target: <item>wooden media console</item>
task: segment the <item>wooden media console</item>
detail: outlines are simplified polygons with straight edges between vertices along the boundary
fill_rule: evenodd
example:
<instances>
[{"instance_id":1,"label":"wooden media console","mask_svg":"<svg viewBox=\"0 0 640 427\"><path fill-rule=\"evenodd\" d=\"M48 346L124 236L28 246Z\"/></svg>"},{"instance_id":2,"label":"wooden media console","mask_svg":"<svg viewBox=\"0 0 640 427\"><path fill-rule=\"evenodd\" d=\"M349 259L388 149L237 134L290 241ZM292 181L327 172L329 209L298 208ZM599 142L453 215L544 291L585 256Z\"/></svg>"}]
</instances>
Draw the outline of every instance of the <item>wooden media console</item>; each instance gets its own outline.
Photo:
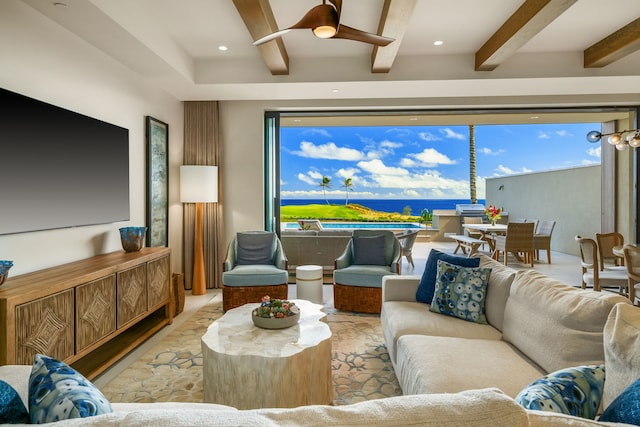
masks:
<instances>
[{"instance_id":1,"label":"wooden media console","mask_svg":"<svg viewBox=\"0 0 640 427\"><path fill-rule=\"evenodd\" d=\"M0 365L14 364L31 365L37 352L65 362L90 379L101 373L160 329L173 321L174 305L170 269L170 248L144 248L138 252L119 251L95 256L90 258L9 278L0 289Z\"/></svg>"}]
</instances>

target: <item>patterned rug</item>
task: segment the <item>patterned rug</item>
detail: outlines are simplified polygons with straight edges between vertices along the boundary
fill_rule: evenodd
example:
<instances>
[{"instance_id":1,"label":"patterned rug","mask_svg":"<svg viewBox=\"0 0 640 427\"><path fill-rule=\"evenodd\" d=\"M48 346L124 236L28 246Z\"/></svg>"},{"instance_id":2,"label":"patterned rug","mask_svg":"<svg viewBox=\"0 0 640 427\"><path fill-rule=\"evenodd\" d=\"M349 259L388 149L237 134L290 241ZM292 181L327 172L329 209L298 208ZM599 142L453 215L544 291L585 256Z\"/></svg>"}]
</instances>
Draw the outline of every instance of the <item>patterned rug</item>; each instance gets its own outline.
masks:
<instances>
[{"instance_id":1,"label":"patterned rug","mask_svg":"<svg viewBox=\"0 0 640 427\"><path fill-rule=\"evenodd\" d=\"M101 389L109 402L149 402L162 401L203 402L202 358L200 339L209 325L223 314L220 302L213 302L204 306L190 318ZM332 334L332 374L335 391L333 404L342 405L361 401L401 395L401 393L383 338L379 316L356 314L327 309L327 318Z\"/></svg>"}]
</instances>

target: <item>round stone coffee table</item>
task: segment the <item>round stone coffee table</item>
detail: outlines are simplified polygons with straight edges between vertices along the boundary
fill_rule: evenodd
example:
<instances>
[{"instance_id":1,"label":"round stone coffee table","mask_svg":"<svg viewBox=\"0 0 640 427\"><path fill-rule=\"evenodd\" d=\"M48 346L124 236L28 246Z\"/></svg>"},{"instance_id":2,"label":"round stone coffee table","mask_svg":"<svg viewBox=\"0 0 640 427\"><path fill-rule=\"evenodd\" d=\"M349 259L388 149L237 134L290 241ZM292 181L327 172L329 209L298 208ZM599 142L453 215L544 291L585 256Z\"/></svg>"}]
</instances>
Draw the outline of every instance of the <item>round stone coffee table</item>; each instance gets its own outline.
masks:
<instances>
[{"instance_id":1,"label":"round stone coffee table","mask_svg":"<svg viewBox=\"0 0 640 427\"><path fill-rule=\"evenodd\" d=\"M322 312L323 306L304 300L292 300L299 306L301 314L298 324L286 329L272 330L258 328L252 323L251 312L259 303L248 304L230 310L212 324L202 338L204 401L232 406L241 409L249 409L269 407L293 407L315 404L330 404L333 400L333 391L331 371L331 332L326 322L326 314Z\"/></svg>"}]
</instances>

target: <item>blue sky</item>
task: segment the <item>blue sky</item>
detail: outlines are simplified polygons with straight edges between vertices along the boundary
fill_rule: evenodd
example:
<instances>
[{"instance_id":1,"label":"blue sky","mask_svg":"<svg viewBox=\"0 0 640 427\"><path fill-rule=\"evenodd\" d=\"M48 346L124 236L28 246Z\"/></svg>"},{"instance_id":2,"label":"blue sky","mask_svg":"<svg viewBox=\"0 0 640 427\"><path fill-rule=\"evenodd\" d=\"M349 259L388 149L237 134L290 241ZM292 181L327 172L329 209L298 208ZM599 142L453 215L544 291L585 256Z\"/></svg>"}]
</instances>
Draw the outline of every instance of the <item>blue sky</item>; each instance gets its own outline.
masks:
<instances>
[{"instance_id":1,"label":"blue sky","mask_svg":"<svg viewBox=\"0 0 640 427\"><path fill-rule=\"evenodd\" d=\"M344 198L345 191L342 185L345 178L352 178L353 190L349 194L350 199L382 199L386 198L405 199L469 199L469 126L423 126L381 127L299 127L281 128L281 196L285 199L307 198L324 199L320 184L323 175L331 178L331 188L327 190L327 198ZM478 199L485 197L485 178L573 167L600 162L600 145L586 142L585 136L590 130L600 130L600 123L581 124L511 125L475 125Z\"/></svg>"}]
</instances>

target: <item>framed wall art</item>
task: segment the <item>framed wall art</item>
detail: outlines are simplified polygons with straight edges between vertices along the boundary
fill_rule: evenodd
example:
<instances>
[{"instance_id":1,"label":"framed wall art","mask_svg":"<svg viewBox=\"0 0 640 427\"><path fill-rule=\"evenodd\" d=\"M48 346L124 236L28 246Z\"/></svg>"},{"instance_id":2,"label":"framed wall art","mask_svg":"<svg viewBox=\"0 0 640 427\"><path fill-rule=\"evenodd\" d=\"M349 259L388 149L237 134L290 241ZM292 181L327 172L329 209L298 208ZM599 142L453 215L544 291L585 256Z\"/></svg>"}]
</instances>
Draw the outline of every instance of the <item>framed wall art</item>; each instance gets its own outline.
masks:
<instances>
[{"instance_id":1,"label":"framed wall art","mask_svg":"<svg viewBox=\"0 0 640 427\"><path fill-rule=\"evenodd\" d=\"M146 208L147 222L146 247L162 246L168 246L168 124L147 115L146 121L147 155L147 204Z\"/></svg>"}]
</instances>

